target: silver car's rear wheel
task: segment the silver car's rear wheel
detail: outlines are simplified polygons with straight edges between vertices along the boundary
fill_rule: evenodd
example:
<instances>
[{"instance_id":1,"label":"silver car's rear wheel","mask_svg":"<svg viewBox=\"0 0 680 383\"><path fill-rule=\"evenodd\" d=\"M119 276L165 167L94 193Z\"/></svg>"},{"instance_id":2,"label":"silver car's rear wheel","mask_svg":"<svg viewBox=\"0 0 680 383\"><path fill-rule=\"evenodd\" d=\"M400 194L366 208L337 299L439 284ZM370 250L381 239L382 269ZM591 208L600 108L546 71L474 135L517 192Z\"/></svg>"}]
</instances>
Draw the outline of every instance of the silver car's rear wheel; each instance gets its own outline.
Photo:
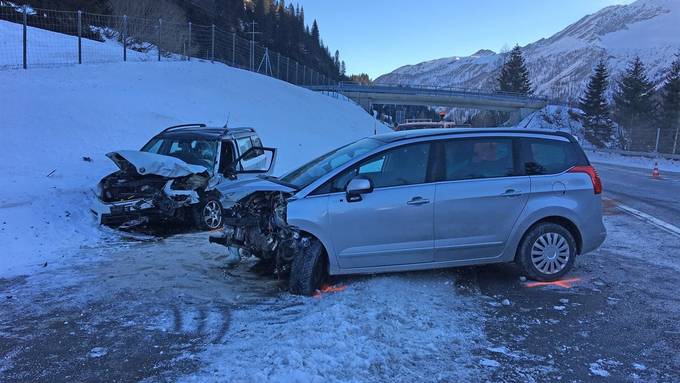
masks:
<instances>
[{"instance_id":1,"label":"silver car's rear wheel","mask_svg":"<svg viewBox=\"0 0 680 383\"><path fill-rule=\"evenodd\" d=\"M536 269L545 274L556 274L563 270L567 265L571 255L567 239L558 233L549 232L539 236L533 244L531 251L531 260Z\"/></svg>"},{"instance_id":2,"label":"silver car's rear wheel","mask_svg":"<svg viewBox=\"0 0 680 383\"><path fill-rule=\"evenodd\" d=\"M540 222L529 229L525 234L517 250L515 261L528 278L541 281L553 281L559 279L570 270L573 265L577 251L577 244L573 233L564 226L553 222Z\"/></svg>"}]
</instances>

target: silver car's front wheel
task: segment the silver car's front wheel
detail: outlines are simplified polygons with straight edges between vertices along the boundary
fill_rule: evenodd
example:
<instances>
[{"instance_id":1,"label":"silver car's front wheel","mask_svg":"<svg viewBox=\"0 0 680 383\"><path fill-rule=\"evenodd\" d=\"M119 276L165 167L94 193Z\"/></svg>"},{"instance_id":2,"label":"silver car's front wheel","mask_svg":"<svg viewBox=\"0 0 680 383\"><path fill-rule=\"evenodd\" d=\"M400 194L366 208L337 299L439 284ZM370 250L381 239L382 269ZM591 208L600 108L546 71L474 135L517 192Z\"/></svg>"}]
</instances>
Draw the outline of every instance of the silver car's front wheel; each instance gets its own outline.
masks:
<instances>
[{"instance_id":1,"label":"silver car's front wheel","mask_svg":"<svg viewBox=\"0 0 680 383\"><path fill-rule=\"evenodd\" d=\"M577 245L573 234L565 227L559 224L551 222L543 222L535 225L529 229L523 238L517 251L516 261L526 276L539 281L553 281L559 279L572 268L577 250Z\"/></svg>"},{"instance_id":2,"label":"silver car's front wheel","mask_svg":"<svg viewBox=\"0 0 680 383\"><path fill-rule=\"evenodd\" d=\"M546 274L555 274L563 270L567 265L571 255L569 247L565 238L558 233L546 233L538 237L534 243L531 250L531 260L536 269Z\"/></svg>"}]
</instances>

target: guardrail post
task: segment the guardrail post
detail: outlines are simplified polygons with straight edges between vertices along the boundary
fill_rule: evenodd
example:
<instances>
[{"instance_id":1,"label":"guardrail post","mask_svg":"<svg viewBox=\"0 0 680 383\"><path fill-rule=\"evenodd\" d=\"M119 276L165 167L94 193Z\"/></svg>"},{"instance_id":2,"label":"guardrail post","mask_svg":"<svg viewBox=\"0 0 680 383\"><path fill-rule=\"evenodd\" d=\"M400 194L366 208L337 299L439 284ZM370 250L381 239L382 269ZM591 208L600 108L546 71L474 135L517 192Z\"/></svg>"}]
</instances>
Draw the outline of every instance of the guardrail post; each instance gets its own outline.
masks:
<instances>
[{"instance_id":1,"label":"guardrail post","mask_svg":"<svg viewBox=\"0 0 680 383\"><path fill-rule=\"evenodd\" d=\"M78 45L78 63L82 65L82 13L79 9L77 12L77 19Z\"/></svg>"},{"instance_id":2,"label":"guardrail post","mask_svg":"<svg viewBox=\"0 0 680 383\"><path fill-rule=\"evenodd\" d=\"M233 33L232 36L232 67L236 66L235 65L235 57L236 39L236 33Z\"/></svg>"},{"instance_id":3,"label":"guardrail post","mask_svg":"<svg viewBox=\"0 0 680 383\"><path fill-rule=\"evenodd\" d=\"M27 7L25 4L23 7L23 69L27 69Z\"/></svg>"},{"instance_id":4,"label":"guardrail post","mask_svg":"<svg viewBox=\"0 0 680 383\"><path fill-rule=\"evenodd\" d=\"M289 76L290 58L287 57L286 70L286 81L289 82Z\"/></svg>"},{"instance_id":5,"label":"guardrail post","mask_svg":"<svg viewBox=\"0 0 680 383\"><path fill-rule=\"evenodd\" d=\"M215 26L216 25L212 24L211 35L211 63L214 63L215 51Z\"/></svg>"},{"instance_id":6,"label":"guardrail post","mask_svg":"<svg viewBox=\"0 0 680 383\"><path fill-rule=\"evenodd\" d=\"M158 56L158 60L160 63L161 59L161 55L162 35L162 20L163 19L159 18L158 23L158 40L157 44Z\"/></svg>"},{"instance_id":7,"label":"guardrail post","mask_svg":"<svg viewBox=\"0 0 680 383\"><path fill-rule=\"evenodd\" d=\"M125 14L123 17L123 57L124 61L127 61L127 17Z\"/></svg>"},{"instance_id":8,"label":"guardrail post","mask_svg":"<svg viewBox=\"0 0 680 383\"><path fill-rule=\"evenodd\" d=\"M298 82L298 70L299 64L296 60L295 73L295 84L299 83Z\"/></svg>"},{"instance_id":9,"label":"guardrail post","mask_svg":"<svg viewBox=\"0 0 680 383\"><path fill-rule=\"evenodd\" d=\"M188 24L188 49L186 53L186 57L187 61L190 61L191 55L192 41L192 24L190 21Z\"/></svg>"},{"instance_id":10,"label":"guardrail post","mask_svg":"<svg viewBox=\"0 0 680 383\"><path fill-rule=\"evenodd\" d=\"M303 71L302 76L302 85L305 85L306 79L306 66L304 65L303 64L302 73Z\"/></svg>"},{"instance_id":11,"label":"guardrail post","mask_svg":"<svg viewBox=\"0 0 680 383\"><path fill-rule=\"evenodd\" d=\"M280 72L280 64L281 54L279 53L277 53L277 78L281 79Z\"/></svg>"},{"instance_id":12,"label":"guardrail post","mask_svg":"<svg viewBox=\"0 0 680 383\"><path fill-rule=\"evenodd\" d=\"M673 152L674 156L676 153L677 146L678 140L678 136L680 129L680 127L677 127L676 129L674 141L673 150Z\"/></svg>"}]
</instances>

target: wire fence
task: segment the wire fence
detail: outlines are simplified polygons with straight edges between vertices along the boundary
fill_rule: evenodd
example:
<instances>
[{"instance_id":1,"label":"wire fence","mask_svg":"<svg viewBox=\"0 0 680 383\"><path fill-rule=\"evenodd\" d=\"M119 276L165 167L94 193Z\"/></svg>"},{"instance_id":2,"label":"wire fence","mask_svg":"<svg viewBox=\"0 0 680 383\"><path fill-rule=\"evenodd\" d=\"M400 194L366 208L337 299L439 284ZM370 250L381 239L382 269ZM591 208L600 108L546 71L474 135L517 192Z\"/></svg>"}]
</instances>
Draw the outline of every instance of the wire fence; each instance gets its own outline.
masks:
<instances>
[{"instance_id":1,"label":"wire fence","mask_svg":"<svg viewBox=\"0 0 680 383\"><path fill-rule=\"evenodd\" d=\"M293 84L305 86L336 84L335 79L257 43L211 25L182 24L165 22L161 19L156 20L116 15L105 15L76 11L59 11L20 6L0 1L0 69L10 69L72 65L86 63L104 63L126 61L161 61L200 60L221 63L274 77Z\"/></svg>"}]
</instances>

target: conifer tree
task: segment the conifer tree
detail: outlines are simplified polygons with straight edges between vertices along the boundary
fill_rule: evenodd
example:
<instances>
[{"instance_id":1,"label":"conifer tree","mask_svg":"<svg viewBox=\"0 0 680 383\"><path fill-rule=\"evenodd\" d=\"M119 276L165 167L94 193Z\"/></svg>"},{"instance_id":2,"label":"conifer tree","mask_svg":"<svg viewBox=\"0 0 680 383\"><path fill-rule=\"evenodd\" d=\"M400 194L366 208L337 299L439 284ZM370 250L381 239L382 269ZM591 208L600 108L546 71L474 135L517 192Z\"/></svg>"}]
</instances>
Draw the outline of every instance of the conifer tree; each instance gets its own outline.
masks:
<instances>
[{"instance_id":1,"label":"conifer tree","mask_svg":"<svg viewBox=\"0 0 680 383\"><path fill-rule=\"evenodd\" d=\"M529 73L524 60L521 49L517 44L510 52L508 57L502 66L500 75L498 79L499 85L499 90L505 92L510 92L528 95L532 93L532 87L529 78Z\"/></svg>"},{"instance_id":2,"label":"conifer tree","mask_svg":"<svg viewBox=\"0 0 680 383\"><path fill-rule=\"evenodd\" d=\"M660 125L662 132L662 136L661 150L670 153L678 153L680 150L680 53L679 51L666 74L661 92L661 112Z\"/></svg>"},{"instance_id":3,"label":"conifer tree","mask_svg":"<svg viewBox=\"0 0 680 383\"><path fill-rule=\"evenodd\" d=\"M605 147L610 142L614 129L613 123L611 119L611 111L606 96L609 75L605 61L600 61L590 79L584 94L580 100L580 107L584 113L584 117L583 121L585 138L594 145L600 148Z\"/></svg>"},{"instance_id":4,"label":"conifer tree","mask_svg":"<svg viewBox=\"0 0 680 383\"><path fill-rule=\"evenodd\" d=\"M648 80L645 67L640 58L636 56L629 64L625 72L617 82L617 88L614 93L615 111L615 119L626 133L625 144L625 149L648 151L654 149L656 134L653 121L655 109L653 99L653 84Z\"/></svg>"}]
</instances>

